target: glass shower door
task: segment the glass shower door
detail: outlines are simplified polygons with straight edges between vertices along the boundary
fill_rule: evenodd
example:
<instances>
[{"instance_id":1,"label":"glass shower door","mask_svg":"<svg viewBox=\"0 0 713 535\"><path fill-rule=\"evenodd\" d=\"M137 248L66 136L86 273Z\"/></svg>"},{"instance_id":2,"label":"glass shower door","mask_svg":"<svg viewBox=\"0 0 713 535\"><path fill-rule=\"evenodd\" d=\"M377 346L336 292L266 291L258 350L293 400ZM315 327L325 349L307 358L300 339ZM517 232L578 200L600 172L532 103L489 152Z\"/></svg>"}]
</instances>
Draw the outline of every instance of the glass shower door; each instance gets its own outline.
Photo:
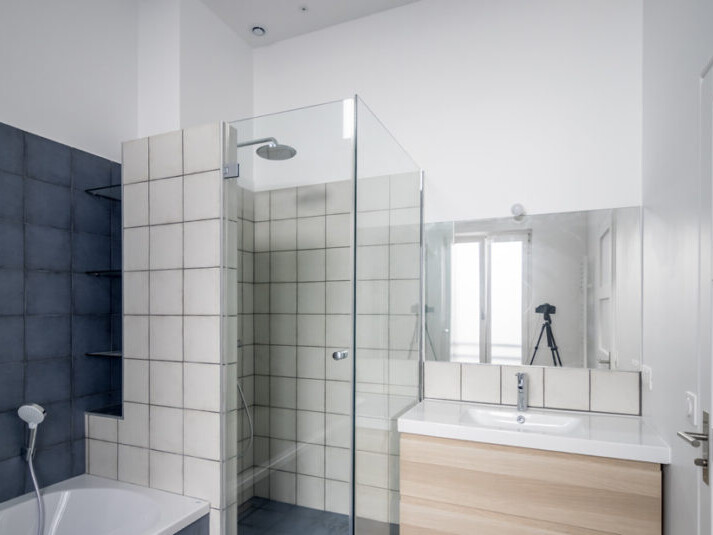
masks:
<instances>
[{"instance_id":1,"label":"glass shower door","mask_svg":"<svg viewBox=\"0 0 713 535\"><path fill-rule=\"evenodd\" d=\"M385 535L396 532L399 524L399 437L396 419L420 400L421 355L421 262L422 174L420 169L368 107L357 97L356 102L356 129L355 268L354 286L355 294L355 381L354 506L356 534Z\"/></svg>"}]
</instances>

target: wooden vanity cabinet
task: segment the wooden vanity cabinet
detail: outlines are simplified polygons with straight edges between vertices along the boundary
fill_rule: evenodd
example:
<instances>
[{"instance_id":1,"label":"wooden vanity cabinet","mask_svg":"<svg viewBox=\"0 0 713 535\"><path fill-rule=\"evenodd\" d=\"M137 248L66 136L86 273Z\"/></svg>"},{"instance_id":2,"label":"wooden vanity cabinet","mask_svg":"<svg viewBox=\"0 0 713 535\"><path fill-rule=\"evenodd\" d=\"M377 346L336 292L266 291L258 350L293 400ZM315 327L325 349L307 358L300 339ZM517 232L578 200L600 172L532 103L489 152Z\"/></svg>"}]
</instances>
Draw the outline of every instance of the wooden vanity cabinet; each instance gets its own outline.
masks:
<instances>
[{"instance_id":1,"label":"wooden vanity cabinet","mask_svg":"<svg viewBox=\"0 0 713 535\"><path fill-rule=\"evenodd\" d=\"M661 535L662 495L662 473L660 464L606 458L407 434L402 434L400 453L400 523L402 535L441 534L485 535L597 535L610 534L629 535Z\"/></svg>"}]
</instances>

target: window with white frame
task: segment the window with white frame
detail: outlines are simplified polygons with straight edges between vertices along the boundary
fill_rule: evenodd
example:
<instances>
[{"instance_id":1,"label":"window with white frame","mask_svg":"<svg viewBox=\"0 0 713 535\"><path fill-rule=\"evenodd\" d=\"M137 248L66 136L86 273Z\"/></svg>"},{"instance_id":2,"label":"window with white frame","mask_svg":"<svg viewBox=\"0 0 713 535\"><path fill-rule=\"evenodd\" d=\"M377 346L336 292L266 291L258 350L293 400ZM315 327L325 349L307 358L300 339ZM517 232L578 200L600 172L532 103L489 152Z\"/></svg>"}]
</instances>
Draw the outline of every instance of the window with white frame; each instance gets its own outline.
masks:
<instances>
[{"instance_id":1,"label":"window with white frame","mask_svg":"<svg viewBox=\"0 0 713 535\"><path fill-rule=\"evenodd\" d=\"M530 233L497 233L456 235L451 248L451 291L450 324L451 359L455 361L501 364L519 364L523 362L526 349L526 323L523 319L526 308L526 290L528 286Z\"/></svg>"}]
</instances>

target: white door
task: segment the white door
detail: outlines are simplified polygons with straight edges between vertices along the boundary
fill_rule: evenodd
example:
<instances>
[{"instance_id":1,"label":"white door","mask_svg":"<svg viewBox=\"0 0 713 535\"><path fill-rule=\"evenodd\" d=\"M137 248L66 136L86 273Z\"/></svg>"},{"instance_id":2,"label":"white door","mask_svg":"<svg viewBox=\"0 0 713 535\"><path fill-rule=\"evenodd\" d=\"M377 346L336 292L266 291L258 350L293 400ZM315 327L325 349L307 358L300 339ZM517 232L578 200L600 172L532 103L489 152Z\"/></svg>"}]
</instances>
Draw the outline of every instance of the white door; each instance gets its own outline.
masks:
<instances>
[{"instance_id":1,"label":"white door","mask_svg":"<svg viewBox=\"0 0 713 535\"><path fill-rule=\"evenodd\" d=\"M713 387L713 379L711 362L713 346L713 317L711 313L713 302L713 272L710 268L713 264L713 235L711 231L713 225L713 67L712 61L701 82L700 121L700 137L702 204L701 209L701 241L700 290L701 294L700 309L700 340L698 364L698 395L701 406L697 409L698 427L703 433L701 413L705 411L711 414L711 391ZM712 524L711 513L713 509L711 501L712 497L710 485L703 482L699 473L698 482L699 520L699 535L710 535ZM700 455L702 448L699 448L695 454Z\"/></svg>"}]
</instances>

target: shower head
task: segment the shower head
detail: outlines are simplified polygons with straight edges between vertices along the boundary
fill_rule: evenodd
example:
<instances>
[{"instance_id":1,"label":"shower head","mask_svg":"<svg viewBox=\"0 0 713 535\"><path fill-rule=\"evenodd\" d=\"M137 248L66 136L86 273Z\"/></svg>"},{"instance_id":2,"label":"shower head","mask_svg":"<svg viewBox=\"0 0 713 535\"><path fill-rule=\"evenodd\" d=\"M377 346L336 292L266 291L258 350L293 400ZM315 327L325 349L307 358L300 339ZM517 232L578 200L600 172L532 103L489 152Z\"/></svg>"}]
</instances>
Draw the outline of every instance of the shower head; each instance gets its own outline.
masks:
<instances>
[{"instance_id":1,"label":"shower head","mask_svg":"<svg viewBox=\"0 0 713 535\"><path fill-rule=\"evenodd\" d=\"M44 421L46 412L44 408L36 404L22 405L18 410L18 414L21 419L27 423L30 429L36 429L37 426Z\"/></svg>"},{"instance_id":2,"label":"shower head","mask_svg":"<svg viewBox=\"0 0 713 535\"><path fill-rule=\"evenodd\" d=\"M273 161L286 160L294 157L297 153L296 149L288 145L279 144L275 138L269 137L244 142L237 145L238 148L255 145L261 145L255 152L262 158Z\"/></svg>"},{"instance_id":3,"label":"shower head","mask_svg":"<svg viewBox=\"0 0 713 535\"><path fill-rule=\"evenodd\" d=\"M256 152L259 156L265 159L273 161L278 160L286 160L295 156L297 152L293 147L287 145L277 144L267 144L259 147Z\"/></svg>"}]
</instances>

